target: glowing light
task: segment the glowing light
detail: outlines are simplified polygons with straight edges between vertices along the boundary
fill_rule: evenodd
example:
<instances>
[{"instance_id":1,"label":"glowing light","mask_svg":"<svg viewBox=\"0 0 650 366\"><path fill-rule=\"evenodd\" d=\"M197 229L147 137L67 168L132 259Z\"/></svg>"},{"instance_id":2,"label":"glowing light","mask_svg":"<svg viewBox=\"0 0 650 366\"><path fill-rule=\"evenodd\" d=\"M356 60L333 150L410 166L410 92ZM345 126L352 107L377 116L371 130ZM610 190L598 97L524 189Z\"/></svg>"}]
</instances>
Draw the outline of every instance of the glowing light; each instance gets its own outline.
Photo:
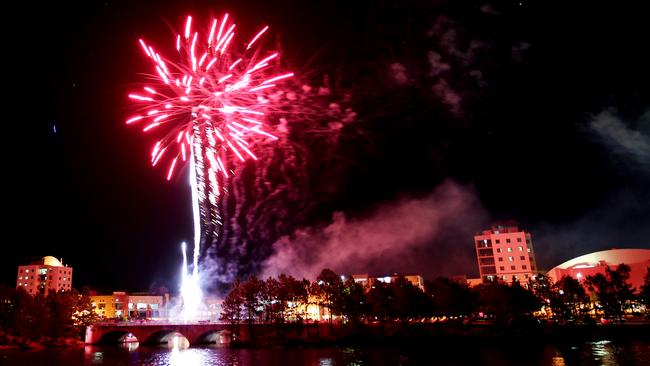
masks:
<instances>
[{"instance_id":1,"label":"glowing light","mask_svg":"<svg viewBox=\"0 0 650 366\"><path fill-rule=\"evenodd\" d=\"M293 73L273 71L277 65L279 52L270 52L255 48L268 31L268 26L263 27L248 43L238 47L235 37L236 26L226 13L219 22L218 18L211 21L207 37L200 36L198 27L191 15L186 18L183 33L174 32L176 52L174 58L168 59L143 39L137 40L155 72L147 76L154 82L144 86L144 92L127 94L129 98L143 106L142 111L127 119L125 123L145 122L143 130L155 136L156 143L151 153L151 163L153 167L163 161L167 164L166 180L170 180L189 160L194 224L194 249L191 274L188 268L185 245L183 245L183 262L181 288L183 303L182 317L187 320L194 318L202 297L198 259L201 252L201 221L205 214L206 222L219 222L216 205L222 188L220 180L228 177L235 170L225 170L232 160L258 159L255 150L259 142L278 139L267 130L266 112L273 109L269 88L279 88L278 82L291 77ZM198 208L200 204L206 206L207 214Z\"/></svg>"}]
</instances>

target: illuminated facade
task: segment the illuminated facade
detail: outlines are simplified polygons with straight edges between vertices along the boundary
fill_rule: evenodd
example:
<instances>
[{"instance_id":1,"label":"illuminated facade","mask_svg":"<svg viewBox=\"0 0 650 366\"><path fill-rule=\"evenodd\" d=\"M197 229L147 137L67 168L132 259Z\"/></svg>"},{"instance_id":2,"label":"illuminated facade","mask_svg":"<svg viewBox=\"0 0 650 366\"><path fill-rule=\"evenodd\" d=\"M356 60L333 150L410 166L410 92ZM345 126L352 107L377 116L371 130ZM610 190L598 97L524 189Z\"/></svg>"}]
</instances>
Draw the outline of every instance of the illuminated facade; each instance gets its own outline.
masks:
<instances>
[{"instance_id":1,"label":"illuminated facade","mask_svg":"<svg viewBox=\"0 0 650 366\"><path fill-rule=\"evenodd\" d=\"M166 306L169 302L169 295L135 294L128 294L125 292L115 292L110 295L91 295L91 301L97 314L104 319L152 319L163 318L167 316Z\"/></svg>"},{"instance_id":2,"label":"illuminated facade","mask_svg":"<svg viewBox=\"0 0 650 366\"><path fill-rule=\"evenodd\" d=\"M650 249L613 249L595 252L580 256L565 262L548 271L548 275L555 283L564 276L571 276L583 284L586 277L595 275L599 273L604 274L608 266L614 271L620 263L624 263L630 267L630 277L628 282L637 290L643 285L645 276L650 265Z\"/></svg>"},{"instance_id":3,"label":"illuminated facade","mask_svg":"<svg viewBox=\"0 0 650 366\"><path fill-rule=\"evenodd\" d=\"M424 291L424 281L422 276L417 274L406 275L402 275L395 273L391 275L383 276L370 276L367 274L358 274L352 275L352 277L356 283L362 284L366 289L370 289L372 285L376 282L390 283L396 281L399 277L403 277L412 284Z\"/></svg>"},{"instance_id":4,"label":"illuminated facade","mask_svg":"<svg viewBox=\"0 0 650 366\"><path fill-rule=\"evenodd\" d=\"M538 270L535 259L531 236L528 232L521 230L515 222L507 222L493 225L491 228L475 235L474 239L479 271L481 279L493 281L498 279L509 283L515 280L526 283Z\"/></svg>"},{"instance_id":5,"label":"illuminated facade","mask_svg":"<svg viewBox=\"0 0 650 366\"><path fill-rule=\"evenodd\" d=\"M17 288L21 288L31 295L41 294L46 296L51 292L68 291L72 289L72 283L73 267L64 266L61 261L51 256L47 256L28 265L23 265L18 267L18 271L16 285Z\"/></svg>"}]
</instances>

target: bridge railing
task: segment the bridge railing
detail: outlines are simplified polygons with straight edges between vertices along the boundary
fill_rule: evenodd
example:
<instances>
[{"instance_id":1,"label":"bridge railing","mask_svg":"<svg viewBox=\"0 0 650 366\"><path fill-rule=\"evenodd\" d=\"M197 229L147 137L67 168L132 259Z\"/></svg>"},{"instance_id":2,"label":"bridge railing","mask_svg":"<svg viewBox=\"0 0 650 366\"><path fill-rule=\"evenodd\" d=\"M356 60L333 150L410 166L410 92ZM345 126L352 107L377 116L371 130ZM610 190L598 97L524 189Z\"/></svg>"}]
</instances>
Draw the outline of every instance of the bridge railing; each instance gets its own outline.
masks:
<instances>
[{"instance_id":1,"label":"bridge railing","mask_svg":"<svg viewBox=\"0 0 650 366\"><path fill-rule=\"evenodd\" d=\"M128 321L114 320L105 320L94 323L94 325L99 326L167 326L190 325L199 325L222 324L229 324L228 322L213 320L185 321L159 320L132 320Z\"/></svg>"}]
</instances>

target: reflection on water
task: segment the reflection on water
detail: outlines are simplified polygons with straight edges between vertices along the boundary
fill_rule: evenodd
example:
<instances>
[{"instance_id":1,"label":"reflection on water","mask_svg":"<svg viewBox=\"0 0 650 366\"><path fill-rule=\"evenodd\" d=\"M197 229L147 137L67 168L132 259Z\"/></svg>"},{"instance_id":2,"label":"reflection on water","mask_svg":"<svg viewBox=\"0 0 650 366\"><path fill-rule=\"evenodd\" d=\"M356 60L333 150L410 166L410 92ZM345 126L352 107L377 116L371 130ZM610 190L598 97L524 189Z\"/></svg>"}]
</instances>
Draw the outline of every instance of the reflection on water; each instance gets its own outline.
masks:
<instances>
[{"instance_id":1,"label":"reflection on water","mask_svg":"<svg viewBox=\"0 0 650 366\"><path fill-rule=\"evenodd\" d=\"M597 342L591 342L593 357L595 361L600 361L600 364L604 366L614 366L619 365L616 355L617 351L610 341L605 340Z\"/></svg>"},{"instance_id":2,"label":"reflection on water","mask_svg":"<svg viewBox=\"0 0 650 366\"><path fill-rule=\"evenodd\" d=\"M432 365L455 366L461 365L508 366L528 365L537 366L575 366L579 365L628 366L650 365L650 341L631 341L623 342L603 341L559 346L534 342L513 344L509 343L487 345L478 343L466 344L461 343L440 345L434 343L424 346L402 347L290 348L234 349L218 347L194 347L186 349L162 347L142 346L136 342L125 343L120 346L87 347L82 350L53 349L25 352L14 350L0 350L0 366L114 366L267 366L304 365L314 366L417 365Z\"/></svg>"}]
</instances>

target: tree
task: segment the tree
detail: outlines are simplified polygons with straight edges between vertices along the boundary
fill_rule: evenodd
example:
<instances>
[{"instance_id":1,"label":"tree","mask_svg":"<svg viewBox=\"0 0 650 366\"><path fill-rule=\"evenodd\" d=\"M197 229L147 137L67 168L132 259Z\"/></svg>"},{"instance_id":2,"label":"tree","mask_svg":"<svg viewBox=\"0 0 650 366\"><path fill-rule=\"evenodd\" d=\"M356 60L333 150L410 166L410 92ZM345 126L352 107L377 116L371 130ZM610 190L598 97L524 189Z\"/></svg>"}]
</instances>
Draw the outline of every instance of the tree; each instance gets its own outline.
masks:
<instances>
[{"instance_id":1,"label":"tree","mask_svg":"<svg viewBox=\"0 0 650 366\"><path fill-rule=\"evenodd\" d=\"M605 317L610 317L614 319L620 319L626 310L630 305L629 303L633 298L634 289L627 281L630 275L630 267L624 264L619 264L614 271L608 266L605 271L604 275L600 273L593 276L588 276L585 281L589 287L589 290L596 294L600 306L603 310Z\"/></svg>"},{"instance_id":2,"label":"tree","mask_svg":"<svg viewBox=\"0 0 650 366\"><path fill-rule=\"evenodd\" d=\"M391 282L394 295L394 300L392 303L392 309L391 313L395 318L400 320L405 323L410 319L420 317L424 315L426 306L425 305L427 299L422 290L414 285L401 275L396 280Z\"/></svg>"},{"instance_id":3,"label":"tree","mask_svg":"<svg viewBox=\"0 0 650 366\"><path fill-rule=\"evenodd\" d=\"M534 311L541 307L541 300L537 298L533 292L521 286L518 281L514 281L509 285L499 281L489 282L477 286L479 309L486 313L495 317L497 322L504 323L517 319L530 317Z\"/></svg>"},{"instance_id":4,"label":"tree","mask_svg":"<svg viewBox=\"0 0 650 366\"><path fill-rule=\"evenodd\" d=\"M342 314L353 324L357 324L360 323L362 317L368 313L368 304L364 288L361 284L355 282L353 278L348 278L343 284L342 292L341 309Z\"/></svg>"},{"instance_id":5,"label":"tree","mask_svg":"<svg viewBox=\"0 0 650 366\"><path fill-rule=\"evenodd\" d=\"M641 286L639 296L640 300L645 306L647 315L650 315L650 267L648 267L647 272L644 278L644 284Z\"/></svg>"},{"instance_id":6,"label":"tree","mask_svg":"<svg viewBox=\"0 0 650 366\"><path fill-rule=\"evenodd\" d=\"M467 284L457 282L444 277L440 277L431 282L425 282L425 292L428 298L428 314L439 317L445 316L449 317L460 316L469 316L473 311L475 300L474 294Z\"/></svg>"},{"instance_id":7,"label":"tree","mask_svg":"<svg viewBox=\"0 0 650 366\"><path fill-rule=\"evenodd\" d=\"M320 306L326 307L329 311L330 314L329 319L330 325L332 322L332 318L334 313L340 314L342 294L342 282L340 276L330 269L323 269L317 278L316 286L313 286L312 291L320 300Z\"/></svg>"},{"instance_id":8,"label":"tree","mask_svg":"<svg viewBox=\"0 0 650 366\"><path fill-rule=\"evenodd\" d=\"M246 321L250 324L259 319L263 314L262 310L263 308L263 295L264 283L254 276L251 276L248 280L241 285L241 294L243 301L243 307L246 317Z\"/></svg>"},{"instance_id":9,"label":"tree","mask_svg":"<svg viewBox=\"0 0 650 366\"><path fill-rule=\"evenodd\" d=\"M367 299L369 306L370 314L382 324L384 323L393 317L393 302L395 298L394 288L389 284L381 282L374 282L367 294Z\"/></svg>"},{"instance_id":10,"label":"tree","mask_svg":"<svg viewBox=\"0 0 650 366\"><path fill-rule=\"evenodd\" d=\"M566 320L573 319L577 319L581 314L583 306L587 301L588 299L586 292L582 284L577 280L570 276L563 276L559 281L552 286L552 292L550 300L551 307L556 317Z\"/></svg>"},{"instance_id":11,"label":"tree","mask_svg":"<svg viewBox=\"0 0 650 366\"><path fill-rule=\"evenodd\" d=\"M229 321L232 325L239 324L242 318L242 309L244 300L242 294L242 288L241 284L239 280L235 280L229 292L225 298L222 304L222 308L221 319Z\"/></svg>"}]
</instances>

